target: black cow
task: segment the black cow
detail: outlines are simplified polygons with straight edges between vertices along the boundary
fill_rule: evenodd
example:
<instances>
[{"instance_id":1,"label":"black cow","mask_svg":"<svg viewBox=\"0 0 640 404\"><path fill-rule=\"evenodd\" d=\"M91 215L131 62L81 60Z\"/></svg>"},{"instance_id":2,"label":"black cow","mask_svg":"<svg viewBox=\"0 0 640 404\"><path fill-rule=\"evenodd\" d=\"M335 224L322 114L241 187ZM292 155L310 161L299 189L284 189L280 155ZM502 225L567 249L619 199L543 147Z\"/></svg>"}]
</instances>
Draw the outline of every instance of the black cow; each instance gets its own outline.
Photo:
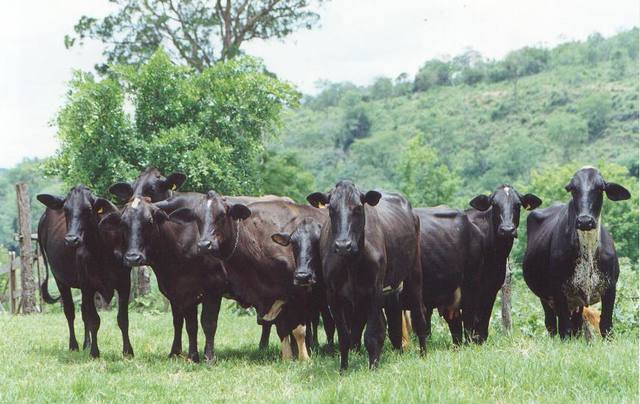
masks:
<instances>
[{"instance_id":1,"label":"black cow","mask_svg":"<svg viewBox=\"0 0 640 404\"><path fill-rule=\"evenodd\" d=\"M321 313L329 350L333 349L334 342L335 324L327 304L325 287L321 277L321 261L319 244L322 225L328 217L326 210L317 209L312 212L317 216L298 219L293 221L283 228L281 232L275 233L271 237L273 241L283 246L291 246L296 264L293 279L294 285L311 291L307 333L311 338L307 340L313 349L319 347L317 332Z\"/></svg>"},{"instance_id":2,"label":"black cow","mask_svg":"<svg viewBox=\"0 0 640 404\"><path fill-rule=\"evenodd\" d=\"M630 192L620 185L607 182L596 168L586 167L577 171L565 189L573 195L568 203L558 204L531 214L527 221L528 242L523 264L524 277L528 286L540 299L544 310L546 327L552 336L559 332L562 339L577 334L581 329L583 321L583 308L602 300L602 312L600 325L601 336L606 337L612 330L612 316L616 294L616 285L619 273L617 254L611 236L602 224L601 215L604 192L611 201L630 199Z\"/></svg>"},{"instance_id":3,"label":"black cow","mask_svg":"<svg viewBox=\"0 0 640 404\"><path fill-rule=\"evenodd\" d=\"M419 238L420 226L419 220L412 211L410 203L402 195L369 191L363 194L351 181L341 181L328 193L315 192L306 198L315 207L328 204L330 220L323 225L320 242L322 262L322 276L327 289L327 299L337 326L341 357L340 368L345 371L348 366L348 357L352 334L357 337L366 322L365 343L369 356L369 366L374 369L378 365L385 333L385 320L382 311L384 305L389 323L390 338L395 349L402 349L402 304L410 306L413 325L419 340L421 352L426 351L426 327L422 302L422 276L420 264ZM353 317L350 325L347 319L351 311ZM402 303L398 292L402 289Z\"/></svg>"},{"instance_id":4,"label":"black cow","mask_svg":"<svg viewBox=\"0 0 640 404\"><path fill-rule=\"evenodd\" d=\"M463 339L463 329L461 311L462 295L475 286L469 283L463 284L465 273L471 272L471 267L478 264L482 259L481 245L482 235L477 227L471 223L465 213L456 209L441 206L432 208L417 208L413 210L420 217L421 240L421 262L423 273L423 297L426 310L427 330L430 335L432 309L437 309L442 317L447 321L454 344L460 344Z\"/></svg>"},{"instance_id":5,"label":"black cow","mask_svg":"<svg viewBox=\"0 0 640 404\"><path fill-rule=\"evenodd\" d=\"M514 240L517 236L521 207L530 210L537 208L542 202L538 197L532 194L521 195L511 185L499 185L491 195L478 195L469 202L474 209L464 211L472 224L476 227L480 245L481 257L464 276L467 291L463 291L462 302L462 312L465 331L473 341L482 343L487 340L489 321L497 294L504 282L505 278L507 262Z\"/></svg>"},{"instance_id":6,"label":"black cow","mask_svg":"<svg viewBox=\"0 0 640 404\"><path fill-rule=\"evenodd\" d=\"M118 209L105 199L98 198L85 186L80 185L73 188L65 198L40 193L36 198L47 207L40 220L38 227L38 240L47 270L47 275L41 289L43 299L48 303L54 303L59 299L53 299L49 294L47 286L49 264L61 296L69 330L69 350L78 350L78 343L75 336L74 327L75 309L70 288L79 288L82 293L81 313L85 328L83 350L90 346L92 357L99 357L97 338L100 321L95 305L94 296L98 291L107 302L113 297L114 289L118 291L118 309L117 322L122 332L124 356L134 356L128 333L128 302L130 290L130 268L123 266L121 256L114 254L112 247L116 242L113 234L106 232L99 232L98 223L101 218Z\"/></svg>"},{"instance_id":7,"label":"black cow","mask_svg":"<svg viewBox=\"0 0 640 404\"><path fill-rule=\"evenodd\" d=\"M182 352L182 328L185 323L189 342L188 358L195 362L199 361L197 346L197 304L203 303L201 322L205 336L205 359L211 362L214 358L214 339L221 297L227 288L224 269L219 261L197 254L198 229L193 225L186 225L172 222L166 212L153 204L148 197L134 197L121 211L112 213L103 218L100 224L100 228L121 232L122 238L125 264L132 266L150 265L153 270L160 290L170 302L173 316L174 336L170 356L179 356Z\"/></svg>"}]
</instances>

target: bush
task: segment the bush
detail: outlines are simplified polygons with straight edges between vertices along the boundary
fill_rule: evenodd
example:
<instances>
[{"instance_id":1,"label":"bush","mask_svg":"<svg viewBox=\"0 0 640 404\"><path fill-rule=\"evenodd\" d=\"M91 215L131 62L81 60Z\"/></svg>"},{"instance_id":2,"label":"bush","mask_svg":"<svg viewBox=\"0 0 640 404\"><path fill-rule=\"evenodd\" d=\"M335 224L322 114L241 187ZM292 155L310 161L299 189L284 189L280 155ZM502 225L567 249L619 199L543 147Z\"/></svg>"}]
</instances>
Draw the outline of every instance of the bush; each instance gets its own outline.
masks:
<instances>
[{"instance_id":1,"label":"bush","mask_svg":"<svg viewBox=\"0 0 640 404\"><path fill-rule=\"evenodd\" d=\"M589 139L594 140L600 137L608 126L609 116L611 108L611 101L608 95L603 93L594 93L582 101L579 106L580 113L587 120Z\"/></svg>"}]
</instances>

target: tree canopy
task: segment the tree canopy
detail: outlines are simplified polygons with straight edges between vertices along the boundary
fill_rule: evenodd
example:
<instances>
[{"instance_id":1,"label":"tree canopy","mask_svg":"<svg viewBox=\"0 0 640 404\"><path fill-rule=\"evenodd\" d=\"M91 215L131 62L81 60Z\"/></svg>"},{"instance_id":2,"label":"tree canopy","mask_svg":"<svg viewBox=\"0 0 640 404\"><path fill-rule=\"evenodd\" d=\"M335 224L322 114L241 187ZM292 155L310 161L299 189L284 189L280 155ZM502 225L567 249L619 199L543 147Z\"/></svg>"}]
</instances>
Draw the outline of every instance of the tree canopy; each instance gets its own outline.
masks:
<instances>
[{"instance_id":1,"label":"tree canopy","mask_svg":"<svg viewBox=\"0 0 640 404\"><path fill-rule=\"evenodd\" d=\"M320 18L311 5L320 4L326 0L192 0L185 1L173 0L109 0L117 5L117 10L102 19L83 15L74 27L74 34L65 36L65 47L70 48L83 43L87 38L102 41L105 45L106 65L97 66L98 70L105 71L108 64L140 64L148 60L160 46L164 47L174 61L179 61L201 71L220 60L228 60L242 53L241 48L245 42L256 39L282 38L299 29L311 29Z\"/></svg>"},{"instance_id":2,"label":"tree canopy","mask_svg":"<svg viewBox=\"0 0 640 404\"><path fill-rule=\"evenodd\" d=\"M155 166L165 172L179 171L188 174L187 190L205 191L212 189L225 193L259 193L262 183L260 163L265 138L274 133L280 123L280 113L284 107L297 104L299 95L292 87L263 72L263 66L254 59L244 57L216 64L200 72L173 64L166 53L160 49L149 61L138 68L130 66L116 66L109 77L99 80L89 73L77 72L70 85L67 103L59 112L57 122L61 147L48 166L51 172L61 176L68 185L83 183L104 196L111 183L134 178L144 167Z\"/></svg>"}]
</instances>

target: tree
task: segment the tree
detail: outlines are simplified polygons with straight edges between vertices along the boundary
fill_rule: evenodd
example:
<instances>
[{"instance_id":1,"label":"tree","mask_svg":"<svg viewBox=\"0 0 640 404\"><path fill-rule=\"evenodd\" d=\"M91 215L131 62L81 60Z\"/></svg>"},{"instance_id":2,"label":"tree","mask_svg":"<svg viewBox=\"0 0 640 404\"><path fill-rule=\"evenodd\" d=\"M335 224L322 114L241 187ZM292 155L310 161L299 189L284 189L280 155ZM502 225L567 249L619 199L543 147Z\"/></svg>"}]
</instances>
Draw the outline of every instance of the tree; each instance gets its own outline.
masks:
<instances>
[{"instance_id":1,"label":"tree","mask_svg":"<svg viewBox=\"0 0 640 404\"><path fill-rule=\"evenodd\" d=\"M106 45L104 52L107 64L141 64L150 58L159 46L164 46L174 61L180 61L200 71L220 60L227 60L240 54L243 43L255 39L283 38L299 28L311 29L317 22L320 16L309 7L315 3L321 3L325 0L209 0L109 0L118 6L118 10L101 19L83 15L74 27L75 34L65 36L65 46L69 48L83 43L86 38L98 40ZM107 66L103 65L97 68L104 71Z\"/></svg>"},{"instance_id":2,"label":"tree","mask_svg":"<svg viewBox=\"0 0 640 404\"><path fill-rule=\"evenodd\" d=\"M460 178L445 165L439 161L436 150L424 144L422 136L415 136L408 143L398 163L397 172L400 190L407 196L414 206L433 206L450 202L461 182Z\"/></svg>"},{"instance_id":3,"label":"tree","mask_svg":"<svg viewBox=\"0 0 640 404\"><path fill-rule=\"evenodd\" d=\"M360 95L356 91L345 94L340 105L344 106L345 112L343 118L342 129L338 134L335 141L335 146L342 148L343 151L347 151L353 142L357 139L361 139L369 136L370 132L371 124Z\"/></svg>"},{"instance_id":4,"label":"tree","mask_svg":"<svg viewBox=\"0 0 640 404\"><path fill-rule=\"evenodd\" d=\"M58 114L57 121L61 146L56 156L48 165L50 171L61 176L68 185L83 183L99 194L106 195L107 189L113 182L132 179L146 166L157 166L162 172L182 171L189 177L184 190L206 191L212 189L231 194L247 194L259 192L262 182L259 161L265 137L273 133L280 123L280 113L286 105L295 106L299 97L292 87L263 72L263 66L253 59L246 57L219 63L199 73L189 68L174 65L161 49L145 64L138 68L115 66L110 77L98 81L89 73L76 73L69 92L67 103ZM125 99L131 101L133 113L126 113Z\"/></svg>"},{"instance_id":5,"label":"tree","mask_svg":"<svg viewBox=\"0 0 640 404\"><path fill-rule=\"evenodd\" d=\"M414 92L426 91L431 88L437 86L450 85L450 76L451 66L449 63L435 59L426 62L420 69L416 75L414 81Z\"/></svg>"},{"instance_id":6,"label":"tree","mask_svg":"<svg viewBox=\"0 0 640 404\"><path fill-rule=\"evenodd\" d=\"M314 178L310 173L303 169L296 155L291 152L285 152L279 153L271 150L264 153L262 160L263 182L262 193L283 196L287 196L300 203L306 203L305 198L314 187Z\"/></svg>"},{"instance_id":7,"label":"tree","mask_svg":"<svg viewBox=\"0 0 640 404\"><path fill-rule=\"evenodd\" d=\"M611 108L611 102L609 96L603 93L593 93L582 101L579 106L579 109L582 115L587 121L589 137L590 140L595 140L601 136L608 125L609 115Z\"/></svg>"},{"instance_id":8,"label":"tree","mask_svg":"<svg viewBox=\"0 0 640 404\"><path fill-rule=\"evenodd\" d=\"M394 95L394 86L392 80L386 77L377 77L374 82L370 89L371 98L375 100L389 98Z\"/></svg>"}]
</instances>

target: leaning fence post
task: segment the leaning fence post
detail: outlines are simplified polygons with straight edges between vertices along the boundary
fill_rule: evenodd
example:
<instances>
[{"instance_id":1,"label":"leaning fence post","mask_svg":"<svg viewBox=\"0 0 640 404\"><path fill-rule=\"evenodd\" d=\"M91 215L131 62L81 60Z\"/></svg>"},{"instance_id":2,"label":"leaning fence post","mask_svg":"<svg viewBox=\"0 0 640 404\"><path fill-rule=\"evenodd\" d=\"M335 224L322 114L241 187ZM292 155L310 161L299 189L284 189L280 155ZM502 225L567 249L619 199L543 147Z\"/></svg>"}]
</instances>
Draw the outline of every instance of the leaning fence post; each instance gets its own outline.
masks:
<instances>
[{"instance_id":1,"label":"leaning fence post","mask_svg":"<svg viewBox=\"0 0 640 404\"><path fill-rule=\"evenodd\" d=\"M23 314L30 314L36 312L35 291L35 283L32 270L32 257L33 253L31 243L31 230L30 203L27 186L23 182L16 184L16 191L18 211L18 238L20 249L20 253L21 271L20 275L21 281L21 305Z\"/></svg>"},{"instance_id":2,"label":"leaning fence post","mask_svg":"<svg viewBox=\"0 0 640 404\"><path fill-rule=\"evenodd\" d=\"M503 285L501 288L501 309L503 329L508 333L511 332L512 327L511 306L512 278L512 273L510 265L509 260L507 259L505 271L505 280Z\"/></svg>"}]
</instances>

